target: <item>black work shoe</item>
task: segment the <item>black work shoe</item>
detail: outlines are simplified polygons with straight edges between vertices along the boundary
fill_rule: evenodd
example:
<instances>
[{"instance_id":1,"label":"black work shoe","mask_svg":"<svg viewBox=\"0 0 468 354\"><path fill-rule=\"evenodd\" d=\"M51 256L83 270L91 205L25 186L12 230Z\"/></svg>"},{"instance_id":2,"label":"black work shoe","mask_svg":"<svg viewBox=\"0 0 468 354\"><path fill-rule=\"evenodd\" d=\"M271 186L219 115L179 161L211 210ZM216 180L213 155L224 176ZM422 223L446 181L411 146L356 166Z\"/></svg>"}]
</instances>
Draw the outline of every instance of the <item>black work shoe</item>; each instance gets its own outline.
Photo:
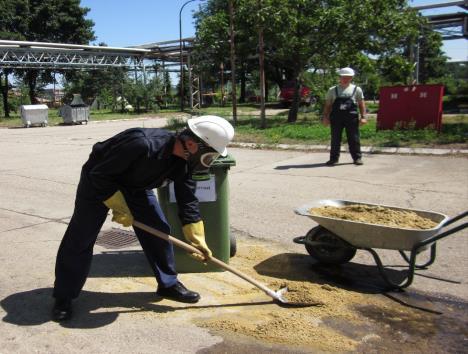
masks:
<instances>
[{"instance_id":1,"label":"black work shoe","mask_svg":"<svg viewBox=\"0 0 468 354\"><path fill-rule=\"evenodd\" d=\"M162 288L158 287L157 294L158 295L165 298L180 302L189 303L197 303L200 299L200 295L196 292L188 290L182 283L178 281L175 285L167 288Z\"/></svg>"},{"instance_id":2,"label":"black work shoe","mask_svg":"<svg viewBox=\"0 0 468 354\"><path fill-rule=\"evenodd\" d=\"M72 303L71 299L66 298L64 299L56 299L53 307L52 314L52 319L57 322L60 322L65 321L71 318L72 314Z\"/></svg>"},{"instance_id":3,"label":"black work shoe","mask_svg":"<svg viewBox=\"0 0 468 354\"><path fill-rule=\"evenodd\" d=\"M325 163L327 164L325 165L329 166L333 166L337 164L338 162L339 161L335 159L331 159Z\"/></svg>"},{"instance_id":4,"label":"black work shoe","mask_svg":"<svg viewBox=\"0 0 468 354\"><path fill-rule=\"evenodd\" d=\"M363 165L363 161L359 158L355 160L354 159L354 164L357 165Z\"/></svg>"}]
</instances>

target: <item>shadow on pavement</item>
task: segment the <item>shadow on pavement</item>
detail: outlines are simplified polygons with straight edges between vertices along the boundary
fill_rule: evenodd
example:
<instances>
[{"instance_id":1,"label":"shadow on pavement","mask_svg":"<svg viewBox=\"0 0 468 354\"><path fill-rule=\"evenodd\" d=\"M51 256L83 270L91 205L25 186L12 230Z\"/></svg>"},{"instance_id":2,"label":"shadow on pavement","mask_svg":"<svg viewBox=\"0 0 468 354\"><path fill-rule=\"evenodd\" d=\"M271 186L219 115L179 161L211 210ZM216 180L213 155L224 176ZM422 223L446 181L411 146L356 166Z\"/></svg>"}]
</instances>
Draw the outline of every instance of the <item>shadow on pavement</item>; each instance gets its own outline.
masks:
<instances>
[{"instance_id":1,"label":"shadow on pavement","mask_svg":"<svg viewBox=\"0 0 468 354\"><path fill-rule=\"evenodd\" d=\"M82 291L79 298L73 302L73 316L72 320L61 323L62 326L70 328L98 328L109 324L115 321L119 313L145 311L149 311L163 313L173 311L177 308L152 303L158 300L154 292L110 293L105 293ZM5 310L6 314L2 321L22 326L29 326L40 325L50 321L51 311L53 305L52 288L42 288L23 292L16 293L6 297L0 303L1 307ZM98 312L104 308L119 308L119 310Z\"/></svg>"},{"instance_id":2,"label":"shadow on pavement","mask_svg":"<svg viewBox=\"0 0 468 354\"><path fill-rule=\"evenodd\" d=\"M295 168L296 169L315 168L322 167L326 167L328 166L324 163L318 163L316 164L310 164L292 165L285 165L277 166L273 169L278 170L286 170Z\"/></svg>"},{"instance_id":3,"label":"shadow on pavement","mask_svg":"<svg viewBox=\"0 0 468 354\"><path fill-rule=\"evenodd\" d=\"M206 305L188 305L174 302L175 306L160 305L156 302L163 300L153 292L106 293L82 291L78 299L73 301L73 316L71 320L60 323L65 328L85 328L89 329L102 327L110 324L116 320L119 314L143 312L164 313L194 309L205 309L227 307L240 307L270 304L273 301L251 302L247 303L241 302L237 303ZM7 314L1 319L5 322L21 326L35 326L51 321L51 310L53 305L52 288L40 288L10 295L0 301L0 305Z\"/></svg>"},{"instance_id":4,"label":"shadow on pavement","mask_svg":"<svg viewBox=\"0 0 468 354\"><path fill-rule=\"evenodd\" d=\"M366 293L381 293L389 290L388 284L383 279L378 269L377 265L372 265L349 262L341 265L329 265L317 263L310 255L294 253L283 253L271 257L256 265L255 268L259 274L280 278L293 281L311 281L321 284L330 284L347 290L351 290ZM408 270L408 264L404 264L395 265L385 264L385 272L390 279L396 283L402 283L406 278ZM454 284L460 284L460 281L423 273L425 270L417 270L414 275L432 279L435 281L446 282Z\"/></svg>"},{"instance_id":5,"label":"shadow on pavement","mask_svg":"<svg viewBox=\"0 0 468 354\"><path fill-rule=\"evenodd\" d=\"M354 263L349 262L341 265L325 265L315 262L309 255L292 253L282 253L269 258L258 264L254 268L259 274L294 281L308 281L320 284L329 284L346 290L350 290L365 293L382 293L388 288L386 284L381 278L377 266ZM395 281L403 280L406 275L406 270L400 270L388 269L388 275Z\"/></svg>"},{"instance_id":6,"label":"shadow on pavement","mask_svg":"<svg viewBox=\"0 0 468 354\"><path fill-rule=\"evenodd\" d=\"M287 165L277 166L273 169L278 170L298 169L315 168L326 167L328 168L340 166L345 165L351 165L354 163L339 163L333 166L329 166L324 163L317 163L315 164L311 164L291 165Z\"/></svg>"},{"instance_id":7,"label":"shadow on pavement","mask_svg":"<svg viewBox=\"0 0 468 354\"><path fill-rule=\"evenodd\" d=\"M422 293L420 295L414 288L407 288L403 290L389 290L387 285L379 273L377 265L370 265L354 263L349 262L341 265L323 265L315 262L309 255L292 253L282 253L269 258L257 264L254 268L259 274L272 277L293 281L306 281L315 283L320 285L327 284L349 291L354 291L366 294L380 294L397 303L403 306L435 314L441 314L440 310L444 311L444 306L436 308L431 305L435 302L439 302L444 303L447 307L460 302L456 300L453 301L445 297L440 299L434 295ZM390 268L386 268L387 275L395 282L401 282L406 278L407 268L399 270ZM404 267L399 265L391 267ZM420 274L415 273L416 276Z\"/></svg>"},{"instance_id":8,"label":"shadow on pavement","mask_svg":"<svg viewBox=\"0 0 468 354\"><path fill-rule=\"evenodd\" d=\"M93 255L93 259L89 277L150 277L154 276L149 264L142 250L123 250L119 251L104 251L98 254Z\"/></svg>"}]
</instances>

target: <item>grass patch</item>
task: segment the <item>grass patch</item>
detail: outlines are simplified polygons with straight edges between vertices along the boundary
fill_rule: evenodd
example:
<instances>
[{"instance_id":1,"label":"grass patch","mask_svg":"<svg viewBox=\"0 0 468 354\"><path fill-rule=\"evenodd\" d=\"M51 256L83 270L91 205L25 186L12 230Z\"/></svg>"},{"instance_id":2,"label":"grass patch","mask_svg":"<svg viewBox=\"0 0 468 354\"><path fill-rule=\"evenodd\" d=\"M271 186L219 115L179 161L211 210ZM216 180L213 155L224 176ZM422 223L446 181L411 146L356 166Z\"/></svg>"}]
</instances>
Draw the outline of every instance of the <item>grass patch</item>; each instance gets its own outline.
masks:
<instances>
[{"instance_id":1,"label":"grass patch","mask_svg":"<svg viewBox=\"0 0 468 354\"><path fill-rule=\"evenodd\" d=\"M319 116L310 109L301 108L296 123L287 123L288 110L267 110L266 129L260 129L260 119L257 105L246 104L238 106L238 120L235 138L235 142L247 142L259 144L306 144L317 145L330 144L330 129L321 123ZM468 115L448 115L443 117L443 126L440 134L431 129L409 130L388 130L376 131L376 118L370 118L369 123L361 127L361 145L366 146L389 147L429 147L453 145L468 148ZM188 117L188 114L182 114L175 108L149 113L117 113L103 110L99 111L91 111L91 121L130 119L146 117L159 117L168 118L168 124L166 128L172 130L182 130L185 126L183 117ZM231 106L221 107L214 106L202 109L197 115L218 115L232 121ZM12 114L11 119L0 118L0 126L12 127L23 126L19 114ZM63 120L58 114L58 110L49 108L49 125L56 125L63 124ZM343 145L347 142L343 133Z\"/></svg>"},{"instance_id":2,"label":"grass patch","mask_svg":"<svg viewBox=\"0 0 468 354\"><path fill-rule=\"evenodd\" d=\"M235 141L244 142L271 144L330 144L330 130L319 121L318 117L310 114L302 114L296 123L287 123L286 117L279 116L267 118L267 128L261 130L259 117L241 118L236 127L236 134ZM453 144L468 144L468 117L457 116L444 119L441 134L431 129L409 130L386 130L376 131L376 120L371 118L367 124L360 128L362 145L385 147L426 147ZM346 143L346 137L343 133L343 143Z\"/></svg>"},{"instance_id":3,"label":"grass patch","mask_svg":"<svg viewBox=\"0 0 468 354\"><path fill-rule=\"evenodd\" d=\"M180 116L181 114L178 107L170 107L172 108L165 109L155 112L136 113L134 112L125 113L113 112L110 110L92 110L90 113L90 121L118 120L125 119L131 119L149 117L157 117L168 118ZM199 115L208 115L212 114L222 116L230 120L232 108L228 105L224 107L218 107L216 106L204 108L195 114ZM0 117L0 127L22 127L23 125L20 114L17 112L11 112L9 118ZM51 126L59 125L63 124L63 118L59 116L59 112L58 109L49 109L48 114L48 125ZM256 107L249 105L239 105L239 110L240 116L248 114L256 110Z\"/></svg>"}]
</instances>

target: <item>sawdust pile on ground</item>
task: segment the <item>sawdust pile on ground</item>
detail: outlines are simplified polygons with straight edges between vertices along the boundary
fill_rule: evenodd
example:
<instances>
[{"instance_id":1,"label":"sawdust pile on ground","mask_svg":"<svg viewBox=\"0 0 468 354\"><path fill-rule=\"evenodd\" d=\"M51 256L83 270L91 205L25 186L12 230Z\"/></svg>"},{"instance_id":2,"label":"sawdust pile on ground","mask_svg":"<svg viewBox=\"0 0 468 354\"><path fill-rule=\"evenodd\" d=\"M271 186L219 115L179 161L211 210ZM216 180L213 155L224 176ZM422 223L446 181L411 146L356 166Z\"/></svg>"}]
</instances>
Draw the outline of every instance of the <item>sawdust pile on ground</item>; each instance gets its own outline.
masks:
<instances>
[{"instance_id":1,"label":"sawdust pile on ground","mask_svg":"<svg viewBox=\"0 0 468 354\"><path fill-rule=\"evenodd\" d=\"M265 305L264 301L269 299L257 287L246 288L240 296L238 292L233 296L223 292L221 299L224 303L248 302L252 305L245 305L240 308L232 308L231 312L219 311L210 315L196 320L198 325L205 328L209 328L219 335L225 332L238 335L247 336L264 342L330 351L353 351L360 343L360 338L351 338L324 324L326 320L331 318L346 322L360 322L361 318L353 309L354 304L369 303L363 294L358 293L315 282L307 265L295 262L294 256L272 246L259 245L256 241L249 240L238 248L238 254L229 262L235 267L248 274L266 285L274 291L287 286L289 291L283 296L289 301L313 304L309 307L284 307L274 303ZM300 257L303 263L305 257ZM256 301L261 303L256 305Z\"/></svg>"},{"instance_id":2,"label":"sawdust pile on ground","mask_svg":"<svg viewBox=\"0 0 468 354\"><path fill-rule=\"evenodd\" d=\"M415 212L411 211L396 210L379 206L373 206L354 204L341 207L329 206L318 207L309 209L309 214L336 218L346 220L362 222L373 224L402 228L415 229L431 229L438 225L437 223L427 218L417 215Z\"/></svg>"},{"instance_id":3,"label":"sawdust pile on ground","mask_svg":"<svg viewBox=\"0 0 468 354\"><path fill-rule=\"evenodd\" d=\"M202 324L202 327L210 328L216 332L220 332L228 331L235 334L242 335L246 335L255 339L269 343L282 344L306 348L318 348L322 350L333 351L349 351L354 349L359 342L337 333L332 329L322 326L322 322L319 317L313 316L306 316L298 310L289 310L288 312L282 311L272 312L260 314L258 310L253 312L254 316L248 316L244 313L235 317L231 316L221 316L214 320L209 320Z\"/></svg>"},{"instance_id":4,"label":"sawdust pile on ground","mask_svg":"<svg viewBox=\"0 0 468 354\"><path fill-rule=\"evenodd\" d=\"M351 338L324 324L324 320L331 318L338 318L344 322L356 322L361 319L348 305L363 303L362 295L323 285L302 281L288 281L289 292L294 295L292 300L319 304L317 306L303 307L282 307L276 304L268 305L264 304L247 306L235 313L227 313L217 314L199 321L198 325L212 330L216 333L230 332L234 334L246 336L268 343L272 343L330 351L353 351L360 342L360 338ZM285 284L278 281L273 280L267 283L270 288L277 289ZM294 299L295 294L299 294L298 298Z\"/></svg>"},{"instance_id":5,"label":"sawdust pile on ground","mask_svg":"<svg viewBox=\"0 0 468 354\"><path fill-rule=\"evenodd\" d=\"M283 300L290 304L303 305L319 306L323 305L323 302L317 299L311 298L311 295L302 287L294 289L292 286L287 286L287 290L282 295Z\"/></svg>"}]
</instances>

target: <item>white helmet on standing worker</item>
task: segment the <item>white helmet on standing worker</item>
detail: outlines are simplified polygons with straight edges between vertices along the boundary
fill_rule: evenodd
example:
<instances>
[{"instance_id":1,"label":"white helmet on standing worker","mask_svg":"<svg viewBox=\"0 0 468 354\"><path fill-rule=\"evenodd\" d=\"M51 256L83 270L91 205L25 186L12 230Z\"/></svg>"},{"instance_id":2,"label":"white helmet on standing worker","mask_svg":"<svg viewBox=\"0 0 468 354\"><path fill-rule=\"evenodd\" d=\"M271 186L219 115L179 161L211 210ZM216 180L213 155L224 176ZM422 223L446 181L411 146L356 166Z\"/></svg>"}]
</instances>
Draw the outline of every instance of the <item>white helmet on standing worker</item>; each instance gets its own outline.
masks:
<instances>
[{"instance_id":1,"label":"white helmet on standing worker","mask_svg":"<svg viewBox=\"0 0 468 354\"><path fill-rule=\"evenodd\" d=\"M217 116L209 115L189 119L187 122L189 129L206 144L218 152L223 157L227 155L227 146L232 140L234 136L234 127L225 119Z\"/></svg>"},{"instance_id":2,"label":"white helmet on standing worker","mask_svg":"<svg viewBox=\"0 0 468 354\"><path fill-rule=\"evenodd\" d=\"M338 72L339 76L349 76L353 77L355 74L354 70L353 69L349 67L347 67L340 69Z\"/></svg>"}]
</instances>

